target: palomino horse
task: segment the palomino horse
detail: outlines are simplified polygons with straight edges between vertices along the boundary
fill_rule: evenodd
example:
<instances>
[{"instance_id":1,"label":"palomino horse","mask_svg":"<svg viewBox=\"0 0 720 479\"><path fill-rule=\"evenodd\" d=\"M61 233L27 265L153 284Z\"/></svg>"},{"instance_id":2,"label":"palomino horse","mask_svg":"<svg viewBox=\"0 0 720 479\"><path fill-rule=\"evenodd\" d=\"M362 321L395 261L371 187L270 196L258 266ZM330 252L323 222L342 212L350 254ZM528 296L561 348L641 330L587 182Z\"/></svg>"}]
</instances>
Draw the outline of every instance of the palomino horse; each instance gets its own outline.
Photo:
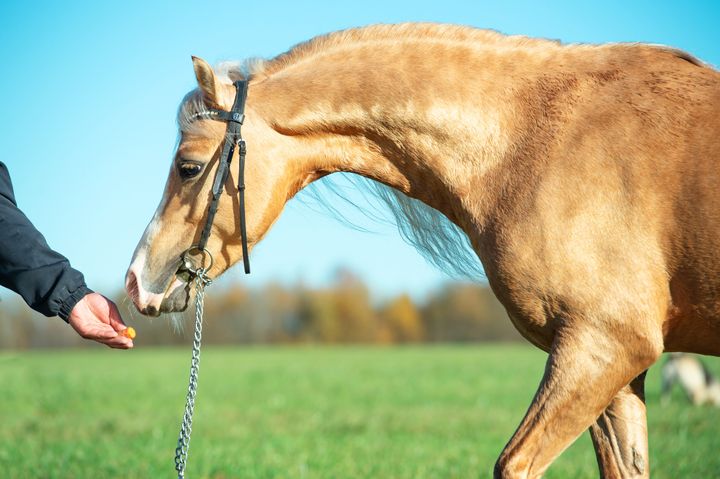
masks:
<instances>
[{"instance_id":1,"label":"palomino horse","mask_svg":"<svg viewBox=\"0 0 720 479\"><path fill-rule=\"evenodd\" d=\"M437 210L464 232L485 269L488 281L518 329L530 342L549 353L544 375L529 410L495 465L496 477L538 477L585 429L590 429L603 477L649 477L644 384L645 372L665 350L720 355L720 74L689 55L671 48L639 44L569 45L455 26L408 24L354 29L313 39L270 61L243 67L227 65L215 71L202 59L193 59L198 88L185 98L179 112L181 137L161 202L136 251L127 275L127 289L140 312L151 315L186 309L191 294L178 271L181 256L200 236L226 123L197 117L209 108L229 109L236 91L230 81L249 75L250 80L243 134L248 143L246 181L248 239L251 247L263 238L289 199L309 183L333 172L351 172L373 179ZM218 276L241 259L235 164L221 199L208 247L216 259L209 276Z\"/></svg>"}]
</instances>

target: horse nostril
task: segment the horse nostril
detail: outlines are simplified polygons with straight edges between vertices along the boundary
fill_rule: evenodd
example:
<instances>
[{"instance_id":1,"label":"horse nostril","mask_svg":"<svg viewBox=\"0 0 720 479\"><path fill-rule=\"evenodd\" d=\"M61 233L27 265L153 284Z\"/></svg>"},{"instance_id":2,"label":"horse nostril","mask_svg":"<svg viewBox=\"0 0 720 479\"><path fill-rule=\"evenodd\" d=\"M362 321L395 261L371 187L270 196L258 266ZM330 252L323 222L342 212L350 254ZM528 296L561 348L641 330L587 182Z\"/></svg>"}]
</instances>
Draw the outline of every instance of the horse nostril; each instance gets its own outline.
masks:
<instances>
[{"instance_id":1,"label":"horse nostril","mask_svg":"<svg viewBox=\"0 0 720 479\"><path fill-rule=\"evenodd\" d=\"M154 306L150 305L148 305L145 309L144 314L155 317L159 316L160 313L158 308Z\"/></svg>"},{"instance_id":2,"label":"horse nostril","mask_svg":"<svg viewBox=\"0 0 720 479\"><path fill-rule=\"evenodd\" d=\"M134 272L131 269L127 274L125 288L128 295L132 298L137 297L138 289L137 278Z\"/></svg>"}]
</instances>

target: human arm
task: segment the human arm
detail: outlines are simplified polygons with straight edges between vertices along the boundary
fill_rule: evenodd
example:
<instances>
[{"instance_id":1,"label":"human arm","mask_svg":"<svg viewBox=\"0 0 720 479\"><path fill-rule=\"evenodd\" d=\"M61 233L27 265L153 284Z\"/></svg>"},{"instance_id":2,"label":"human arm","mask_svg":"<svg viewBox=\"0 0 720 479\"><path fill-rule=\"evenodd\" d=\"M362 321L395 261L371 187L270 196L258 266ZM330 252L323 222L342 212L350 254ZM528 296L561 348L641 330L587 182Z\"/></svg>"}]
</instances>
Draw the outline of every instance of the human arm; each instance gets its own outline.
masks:
<instances>
[{"instance_id":1,"label":"human arm","mask_svg":"<svg viewBox=\"0 0 720 479\"><path fill-rule=\"evenodd\" d=\"M81 336L99 341L114 347L126 346L131 348L133 343L114 339L124 326L114 303L88 289L81 272L73 268L64 256L50 248L43 236L17 206L9 174L6 166L0 161L0 285L17 292L30 307L47 316L59 316L70 324Z\"/></svg>"}]
</instances>

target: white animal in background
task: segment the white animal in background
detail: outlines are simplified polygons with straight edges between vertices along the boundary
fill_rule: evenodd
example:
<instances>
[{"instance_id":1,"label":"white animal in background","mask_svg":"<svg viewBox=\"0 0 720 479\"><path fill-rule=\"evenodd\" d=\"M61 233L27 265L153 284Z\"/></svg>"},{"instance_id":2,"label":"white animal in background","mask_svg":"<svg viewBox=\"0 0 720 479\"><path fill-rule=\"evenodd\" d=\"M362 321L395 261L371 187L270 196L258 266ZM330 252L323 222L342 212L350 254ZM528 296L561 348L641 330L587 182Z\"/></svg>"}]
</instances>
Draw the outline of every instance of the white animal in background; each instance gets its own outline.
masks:
<instances>
[{"instance_id":1,"label":"white animal in background","mask_svg":"<svg viewBox=\"0 0 720 479\"><path fill-rule=\"evenodd\" d=\"M671 353L662 368L662 384L661 399L664 404L670 401L672 387L678 383L690 401L695 405L711 404L720 408L720 383L702 361L692 355L681 353Z\"/></svg>"}]
</instances>

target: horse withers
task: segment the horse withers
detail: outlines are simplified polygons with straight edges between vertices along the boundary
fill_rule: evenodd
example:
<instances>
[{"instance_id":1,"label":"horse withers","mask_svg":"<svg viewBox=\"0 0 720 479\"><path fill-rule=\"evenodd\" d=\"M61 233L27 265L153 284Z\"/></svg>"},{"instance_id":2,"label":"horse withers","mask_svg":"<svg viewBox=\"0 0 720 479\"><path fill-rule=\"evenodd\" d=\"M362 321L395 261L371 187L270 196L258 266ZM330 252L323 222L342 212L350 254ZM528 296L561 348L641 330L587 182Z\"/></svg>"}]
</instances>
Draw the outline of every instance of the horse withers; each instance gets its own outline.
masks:
<instances>
[{"instance_id":1,"label":"horse withers","mask_svg":"<svg viewBox=\"0 0 720 479\"><path fill-rule=\"evenodd\" d=\"M351 172L378 182L377 190L396 208L404 229L436 264L470 264L480 258L490 285L522 335L550 355L539 388L525 416L495 465L495 477L539 477L562 451L589 427L603 477L649 477L644 374L664 350L720 355L720 114L720 74L688 54L669 47L639 44L571 45L449 25L407 24L361 28L318 37L274 59L243 67L226 63L215 71L201 59L193 58L198 87L184 98L178 114L181 137L160 205L138 245L127 275L127 291L142 314L185 310L192 296L179 258L200 239L227 125L203 114L213 109L230 110L235 94L234 80L250 80L242 134L248 144L246 172L247 240L251 248L263 238L289 199L310 183L334 172ZM242 259L238 220L237 168L230 170L207 246L215 261L208 274L214 278ZM477 258L464 256L456 243L468 242Z\"/></svg>"}]
</instances>

